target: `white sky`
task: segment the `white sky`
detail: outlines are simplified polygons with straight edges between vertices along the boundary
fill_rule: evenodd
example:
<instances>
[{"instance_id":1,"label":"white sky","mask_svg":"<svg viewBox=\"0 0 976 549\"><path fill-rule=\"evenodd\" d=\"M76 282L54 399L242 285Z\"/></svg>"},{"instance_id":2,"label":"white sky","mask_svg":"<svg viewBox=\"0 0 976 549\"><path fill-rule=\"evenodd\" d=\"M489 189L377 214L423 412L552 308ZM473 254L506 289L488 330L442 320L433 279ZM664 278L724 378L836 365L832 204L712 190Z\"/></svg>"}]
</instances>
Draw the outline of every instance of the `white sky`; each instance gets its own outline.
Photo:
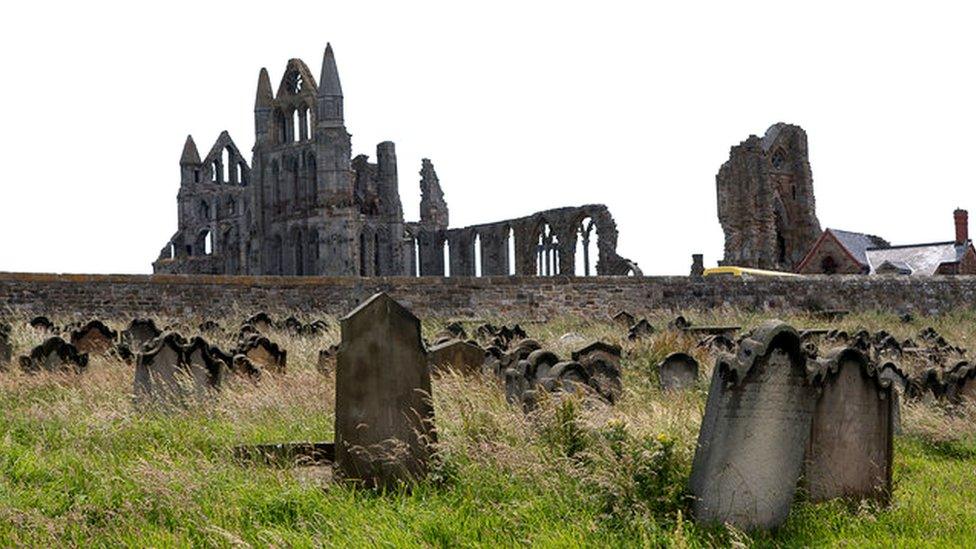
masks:
<instances>
[{"instance_id":1,"label":"white sky","mask_svg":"<svg viewBox=\"0 0 976 549\"><path fill-rule=\"evenodd\" d=\"M193 134L203 156L224 128L245 152L253 146L253 104L259 68L268 67L275 90L288 58L302 57L318 77L323 47L330 40L336 53L354 151L375 157L375 143L389 139L397 144L401 195L408 220L418 217L420 158L432 157L450 206L452 227L499 220L559 206L605 202L618 222L620 254L637 261L646 274L687 274L692 252L704 252L707 266L719 260L724 240L716 217L715 175L731 146L779 121L801 124L808 132L819 217L823 226L874 233L898 243L952 239L952 210L958 206L976 210L973 171L967 160L976 150L975 11L961 2L659 2L493 2L177 2L21 2L5 4L0 22L0 103L6 106L0 133L0 271L145 273L176 227L180 152L187 133Z\"/></svg>"}]
</instances>

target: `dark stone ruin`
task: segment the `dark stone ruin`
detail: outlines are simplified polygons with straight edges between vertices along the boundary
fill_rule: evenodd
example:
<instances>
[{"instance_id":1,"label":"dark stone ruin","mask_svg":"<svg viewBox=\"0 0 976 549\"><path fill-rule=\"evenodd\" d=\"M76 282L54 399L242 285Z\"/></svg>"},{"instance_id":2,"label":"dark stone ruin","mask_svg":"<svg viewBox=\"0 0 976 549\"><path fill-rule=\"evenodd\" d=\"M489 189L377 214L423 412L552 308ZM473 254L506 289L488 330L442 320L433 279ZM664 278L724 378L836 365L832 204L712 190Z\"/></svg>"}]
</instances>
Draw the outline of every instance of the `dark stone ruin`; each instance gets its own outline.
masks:
<instances>
[{"instance_id":1,"label":"dark stone ruin","mask_svg":"<svg viewBox=\"0 0 976 549\"><path fill-rule=\"evenodd\" d=\"M337 471L344 479L356 481L366 487L389 489L425 476L432 451L430 444L435 441L433 406L431 400L431 378L421 338L420 321L409 311L383 292L373 296L341 320L342 338L337 357L335 411L335 447Z\"/></svg>"},{"instance_id":2,"label":"dark stone ruin","mask_svg":"<svg viewBox=\"0 0 976 549\"><path fill-rule=\"evenodd\" d=\"M819 363L818 369L820 393L816 403L807 453L804 481L812 501L823 501L840 497L858 500L871 498L885 505L890 500L892 483L894 393L890 381L883 379L862 352L850 348L835 349Z\"/></svg>"},{"instance_id":3,"label":"dark stone ruin","mask_svg":"<svg viewBox=\"0 0 976 549\"><path fill-rule=\"evenodd\" d=\"M79 353L76 348L59 337L55 336L47 339L41 344L33 349L28 356L21 356L19 360L22 370L28 373L37 373L42 371L64 373L81 373L88 367L88 354Z\"/></svg>"},{"instance_id":4,"label":"dark stone ruin","mask_svg":"<svg viewBox=\"0 0 976 549\"><path fill-rule=\"evenodd\" d=\"M659 385L662 390L667 391L683 390L692 387L698 379L699 371L699 366L698 362L695 358L688 354L680 352L670 353L658 366L659 380Z\"/></svg>"},{"instance_id":5,"label":"dark stone ruin","mask_svg":"<svg viewBox=\"0 0 976 549\"><path fill-rule=\"evenodd\" d=\"M772 528L782 524L788 515L804 463L804 455L810 436L815 402L807 375L804 356L801 352L799 334L791 327L778 321L769 321L740 340L736 356L723 355L718 358L713 374L690 478L690 490L694 497L694 512L698 521L711 524L729 523L741 529Z\"/></svg>"}]
</instances>

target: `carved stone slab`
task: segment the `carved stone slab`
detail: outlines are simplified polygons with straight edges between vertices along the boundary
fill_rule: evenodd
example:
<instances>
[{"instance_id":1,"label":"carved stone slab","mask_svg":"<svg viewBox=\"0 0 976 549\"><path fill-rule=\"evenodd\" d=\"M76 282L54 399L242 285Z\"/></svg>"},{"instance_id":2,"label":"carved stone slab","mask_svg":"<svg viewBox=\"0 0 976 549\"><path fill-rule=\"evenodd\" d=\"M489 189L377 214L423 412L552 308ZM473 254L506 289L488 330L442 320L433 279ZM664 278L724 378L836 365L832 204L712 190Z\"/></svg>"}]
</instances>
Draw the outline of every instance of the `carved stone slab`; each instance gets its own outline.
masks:
<instances>
[{"instance_id":1,"label":"carved stone slab","mask_svg":"<svg viewBox=\"0 0 976 549\"><path fill-rule=\"evenodd\" d=\"M812 501L821 501L841 497L856 499L874 499L882 503L889 502L892 479L893 433L893 391L890 382L881 379L863 354L853 348L835 349L821 364L822 390L816 404L807 455L805 481Z\"/></svg>"},{"instance_id":2,"label":"carved stone slab","mask_svg":"<svg viewBox=\"0 0 976 549\"><path fill-rule=\"evenodd\" d=\"M341 320L341 341L337 357L335 410L336 462L339 473L343 478L358 481L367 487L390 488L426 475L434 437L430 374L421 338L420 321L409 311L384 293L378 293Z\"/></svg>"},{"instance_id":3,"label":"carved stone slab","mask_svg":"<svg viewBox=\"0 0 976 549\"><path fill-rule=\"evenodd\" d=\"M464 374L474 374L479 372L485 361L485 351L479 346L471 342L459 340L452 340L430 348L428 352L428 360L432 373L438 373L448 368Z\"/></svg>"},{"instance_id":4,"label":"carved stone slab","mask_svg":"<svg viewBox=\"0 0 976 549\"><path fill-rule=\"evenodd\" d=\"M108 353L115 347L118 337L118 333L110 328L100 321L94 320L73 331L70 336L71 343L77 348L79 352L97 355Z\"/></svg>"},{"instance_id":5,"label":"carved stone slab","mask_svg":"<svg viewBox=\"0 0 976 549\"><path fill-rule=\"evenodd\" d=\"M665 391L682 390L692 387L697 380L699 372L699 364L695 358L685 353L677 352L669 355L658 365L660 388Z\"/></svg>"},{"instance_id":6,"label":"carved stone slab","mask_svg":"<svg viewBox=\"0 0 976 549\"><path fill-rule=\"evenodd\" d=\"M803 458L810 434L814 402L797 331L778 321L769 321L739 341L737 356L724 355L716 362L692 468L690 487L695 498L693 510L698 521L714 524L730 523L741 529L772 528L781 524L788 515L803 465Z\"/></svg>"}]
</instances>

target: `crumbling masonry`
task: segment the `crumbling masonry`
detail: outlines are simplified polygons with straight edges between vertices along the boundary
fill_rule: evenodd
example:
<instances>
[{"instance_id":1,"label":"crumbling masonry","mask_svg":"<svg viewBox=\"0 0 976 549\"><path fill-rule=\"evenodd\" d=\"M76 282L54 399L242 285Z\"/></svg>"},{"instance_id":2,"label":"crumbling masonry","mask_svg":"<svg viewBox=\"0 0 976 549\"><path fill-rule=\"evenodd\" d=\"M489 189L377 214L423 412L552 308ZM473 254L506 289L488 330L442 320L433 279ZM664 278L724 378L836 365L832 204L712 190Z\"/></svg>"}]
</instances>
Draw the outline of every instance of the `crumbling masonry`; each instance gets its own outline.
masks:
<instances>
[{"instance_id":1,"label":"crumbling masonry","mask_svg":"<svg viewBox=\"0 0 976 549\"><path fill-rule=\"evenodd\" d=\"M770 127L762 138L753 135L730 150L730 159L722 165L716 177L719 219L725 234L725 252L723 265L793 271L822 233L816 216L812 174L808 157L806 132L798 126L779 123Z\"/></svg>"},{"instance_id":2,"label":"crumbling masonry","mask_svg":"<svg viewBox=\"0 0 976 549\"><path fill-rule=\"evenodd\" d=\"M354 276L601 275L640 274L636 265L616 254L617 232L615 223L605 205L553 209L517 219L457 229L448 229L449 209L432 163L424 158L421 171L421 219L405 223L398 188L397 160L393 142L377 144L375 164L365 155L351 156L351 137L344 124L343 97L333 51L326 47L318 84L303 61L291 59L275 94L267 70L260 70L255 107L256 140L250 167L228 133L224 132L202 160L191 136L187 138L180 161L181 184L178 196L178 230L153 264L155 273Z\"/></svg>"}]
</instances>

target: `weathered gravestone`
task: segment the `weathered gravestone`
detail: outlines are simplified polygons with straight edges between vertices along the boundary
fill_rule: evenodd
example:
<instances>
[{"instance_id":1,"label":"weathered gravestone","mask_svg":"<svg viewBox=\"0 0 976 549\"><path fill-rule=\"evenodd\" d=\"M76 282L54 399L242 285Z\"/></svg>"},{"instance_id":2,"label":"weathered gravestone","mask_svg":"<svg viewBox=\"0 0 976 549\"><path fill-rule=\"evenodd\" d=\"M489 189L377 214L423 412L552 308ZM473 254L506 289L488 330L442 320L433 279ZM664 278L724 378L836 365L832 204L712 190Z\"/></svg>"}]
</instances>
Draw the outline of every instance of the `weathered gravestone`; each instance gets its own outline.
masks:
<instances>
[{"instance_id":1,"label":"weathered gravestone","mask_svg":"<svg viewBox=\"0 0 976 549\"><path fill-rule=\"evenodd\" d=\"M893 389L892 397L893 399L893 417L892 421L895 434L901 434L901 426L900 415L901 403L904 399L908 389L909 380L905 373L900 369L896 363L889 361L882 364L880 368L879 378L890 383Z\"/></svg>"},{"instance_id":2,"label":"weathered gravestone","mask_svg":"<svg viewBox=\"0 0 976 549\"><path fill-rule=\"evenodd\" d=\"M28 373L36 373L41 371L67 373L69 372L80 373L86 369L88 364L88 354L79 353L74 346L55 336L47 339L41 344L33 349L28 356L21 356L19 360L22 370Z\"/></svg>"},{"instance_id":3,"label":"weathered gravestone","mask_svg":"<svg viewBox=\"0 0 976 549\"><path fill-rule=\"evenodd\" d=\"M340 476L373 488L390 488L425 476L435 437L430 375L420 333L420 321L409 311L383 292L373 296L341 320L341 340L337 358L335 411L336 463Z\"/></svg>"},{"instance_id":4,"label":"weathered gravestone","mask_svg":"<svg viewBox=\"0 0 976 549\"><path fill-rule=\"evenodd\" d=\"M626 311L622 310L611 316L612 321L626 328L634 325L637 319L630 313Z\"/></svg>"},{"instance_id":5,"label":"weathered gravestone","mask_svg":"<svg viewBox=\"0 0 976 549\"><path fill-rule=\"evenodd\" d=\"M472 342L459 340L452 340L430 348L428 352L428 360L432 373L438 373L451 369L463 374L474 374L479 372L485 361L485 350Z\"/></svg>"},{"instance_id":6,"label":"weathered gravestone","mask_svg":"<svg viewBox=\"0 0 976 549\"><path fill-rule=\"evenodd\" d=\"M71 344L75 346L79 352L95 355L99 355L107 353L115 347L118 336L117 332L98 320L92 320L81 327L71 332L70 338Z\"/></svg>"},{"instance_id":7,"label":"weathered gravestone","mask_svg":"<svg viewBox=\"0 0 976 549\"><path fill-rule=\"evenodd\" d=\"M811 501L823 501L835 498L872 499L885 504L890 500L892 477L893 438L893 390L890 381L881 379L864 354L852 348L835 349L820 363L821 391L816 403L807 453L804 479Z\"/></svg>"},{"instance_id":8,"label":"weathered gravestone","mask_svg":"<svg viewBox=\"0 0 976 549\"><path fill-rule=\"evenodd\" d=\"M209 389L219 388L224 365L214 358L207 344L201 338L196 338L190 347L184 348L182 336L173 332L169 332L143 346L143 351L137 354L134 385L134 394L138 403L178 403L191 396L200 399L207 395Z\"/></svg>"},{"instance_id":9,"label":"weathered gravestone","mask_svg":"<svg viewBox=\"0 0 976 549\"><path fill-rule=\"evenodd\" d=\"M57 328L51 320L44 316L36 316L29 321L29 325L36 330L42 333L53 333L57 332Z\"/></svg>"},{"instance_id":10,"label":"weathered gravestone","mask_svg":"<svg viewBox=\"0 0 976 549\"><path fill-rule=\"evenodd\" d=\"M641 319L629 328L628 335L628 340L635 341L653 334L655 330L651 324L645 319Z\"/></svg>"},{"instance_id":11,"label":"weathered gravestone","mask_svg":"<svg viewBox=\"0 0 976 549\"><path fill-rule=\"evenodd\" d=\"M680 352L676 352L669 355L658 365L659 381L660 388L665 391L682 390L693 386L697 380L699 373L699 365L696 359L690 355Z\"/></svg>"},{"instance_id":12,"label":"weathered gravestone","mask_svg":"<svg viewBox=\"0 0 976 549\"><path fill-rule=\"evenodd\" d=\"M964 362L953 369L947 377L946 387L946 395L950 402L957 405L971 405L976 404L976 366Z\"/></svg>"},{"instance_id":13,"label":"weathered gravestone","mask_svg":"<svg viewBox=\"0 0 976 549\"><path fill-rule=\"evenodd\" d=\"M287 361L287 351L281 349L278 345L261 335L256 335L249 338L242 344L239 347L236 354L243 354L254 364L263 370L269 370L276 373L284 373Z\"/></svg>"},{"instance_id":14,"label":"weathered gravestone","mask_svg":"<svg viewBox=\"0 0 976 549\"><path fill-rule=\"evenodd\" d=\"M160 336L162 332L156 325L152 319L137 319L132 320L127 328L123 331L121 336L122 342L132 350L138 352L142 346Z\"/></svg>"},{"instance_id":15,"label":"weathered gravestone","mask_svg":"<svg viewBox=\"0 0 976 549\"><path fill-rule=\"evenodd\" d=\"M623 354L620 346L606 343L601 341L596 341L572 353L572 360L580 363L589 376L591 386L602 396L611 403L615 403L620 397L623 391L621 376L620 363Z\"/></svg>"},{"instance_id":16,"label":"weathered gravestone","mask_svg":"<svg viewBox=\"0 0 976 549\"><path fill-rule=\"evenodd\" d=\"M691 473L690 488L695 499L693 506L697 520L704 523L728 523L745 530L776 527L786 519L794 496L811 430L814 401L797 332L790 326L775 320L763 324L740 341L736 356L724 355L718 359L713 374Z\"/></svg>"}]
</instances>

